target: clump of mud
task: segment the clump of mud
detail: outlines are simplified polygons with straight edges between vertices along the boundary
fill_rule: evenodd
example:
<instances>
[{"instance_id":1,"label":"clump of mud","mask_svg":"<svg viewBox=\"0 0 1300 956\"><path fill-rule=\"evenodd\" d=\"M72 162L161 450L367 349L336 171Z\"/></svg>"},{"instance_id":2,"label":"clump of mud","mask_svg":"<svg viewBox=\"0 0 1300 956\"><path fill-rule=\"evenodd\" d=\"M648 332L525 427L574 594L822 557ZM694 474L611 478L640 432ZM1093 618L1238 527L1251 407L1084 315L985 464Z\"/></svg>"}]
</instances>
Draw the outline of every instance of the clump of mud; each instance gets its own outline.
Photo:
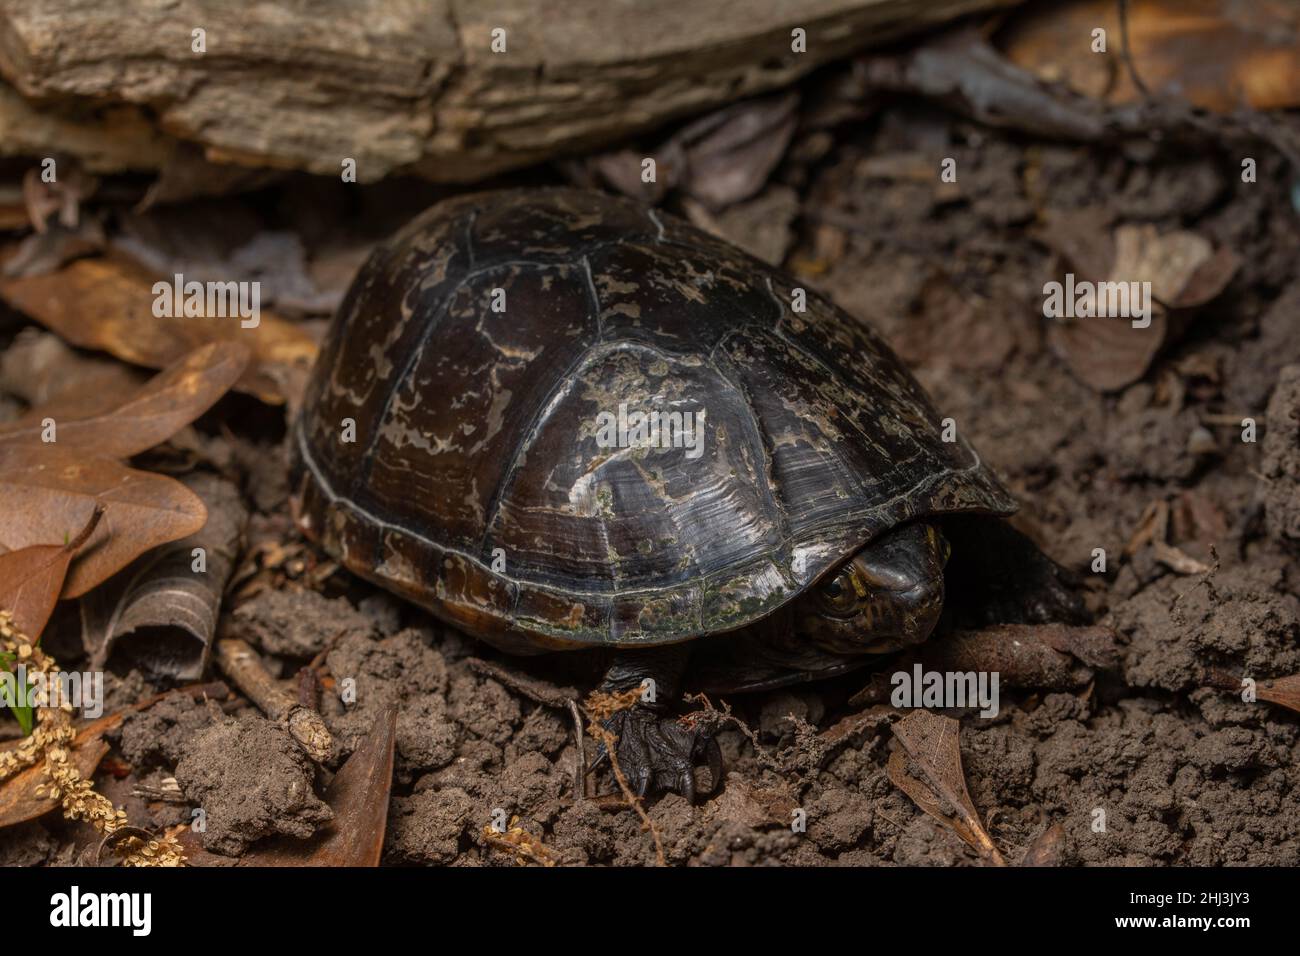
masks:
<instances>
[{"instance_id":1,"label":"clump of mud","mask_svg":"<svg viewBox=\"0 0 1300 956\"><path fill-rule=\"evenodd\" d=\"M283 728L253 714L239 719L223 718L197 733L175 767L175 778L189 803L203 811L203 829L198 831L205 850L237 856L255 841L277 833L305 839L333 818L330 809L314 792L315 767Z\"/></svg>"}]
</instances>

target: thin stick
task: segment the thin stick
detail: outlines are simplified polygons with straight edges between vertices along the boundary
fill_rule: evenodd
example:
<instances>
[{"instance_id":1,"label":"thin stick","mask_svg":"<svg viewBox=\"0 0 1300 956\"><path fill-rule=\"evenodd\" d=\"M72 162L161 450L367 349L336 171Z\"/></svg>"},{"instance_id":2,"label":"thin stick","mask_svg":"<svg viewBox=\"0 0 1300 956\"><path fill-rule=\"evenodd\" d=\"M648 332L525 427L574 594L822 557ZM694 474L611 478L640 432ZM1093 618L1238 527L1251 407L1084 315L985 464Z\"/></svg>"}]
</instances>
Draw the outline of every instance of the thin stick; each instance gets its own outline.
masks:
<instances>
[{"instance_id":1,"label":"thin stick","mask_svg":"<svg viewBox=\"0 0 1300 956\"><path fill-rule=\"evenodd\" d=\"M587 781L588 765L585 749L585 735L583 729L581 712L576 700L571 698L568 702L568 707L574 726L576 747L574 797L577 802L583 801L587 795Z\"/></svg>"},{"instance_id":2,"label":"thin stick","mask_svg":"<svg viewBox=\"0 0 1300 956\"><path fill-rule=\"evenodd\" d=\"M494 663L477 658L469 658L465 661L473 672L497 681L513 691L537 703L560 709L567 709L576 692L567 688L560 688L546 682L524 675L518 674Z\"/></svg>"},{"instance_id":3,"label":"thin stick","mask_svg":"<svg viewBox=\"0 0 1300 956\"><path fill-rule=\"evenodd\" d=\"M301 705L292 695L280 687L249 645L245 641L235 638L223 638L216 643L217 663L243 693L257 705L271 720L284 722L291 736L314 762L321 763L328 759L333 749L332 738L319 713L312 709Z\"/></svg>"}]
</instances>

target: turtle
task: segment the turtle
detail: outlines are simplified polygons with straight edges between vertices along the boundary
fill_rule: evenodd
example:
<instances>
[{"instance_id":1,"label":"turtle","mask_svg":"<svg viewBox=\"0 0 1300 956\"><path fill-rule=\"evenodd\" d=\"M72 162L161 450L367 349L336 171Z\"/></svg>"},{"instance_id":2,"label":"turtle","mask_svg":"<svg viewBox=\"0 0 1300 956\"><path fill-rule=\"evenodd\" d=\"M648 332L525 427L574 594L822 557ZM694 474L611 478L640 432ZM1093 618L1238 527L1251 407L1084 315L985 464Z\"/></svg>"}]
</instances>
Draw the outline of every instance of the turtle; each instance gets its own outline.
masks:
<instances>
[{"instance_id":1,"label":"turtle","mask_svg":"<svg viewBox=\"0 0 1300 956\"><path fill-rule=\"evenodd\" d=\"M619 764L637 792L671 790L696 798L695 768L708 765L716 791L722 766L712 731L684 725L673 712L687 676L702 691L744 692L832 676L928 639L946 613L946 578L963 557L964 582L993 620L1036 620L1076 613L1079 605L1062 570L1004 521L1018 501L873 329L773 267L664 211L596 191L551 187L478 193L442 200L377 247L360 269L328 328L290 435L292 509L300 529L345 567L509 654L598 649L607 656L602 692L647 691L608 719Z\"/></svg>"}]
</instances>

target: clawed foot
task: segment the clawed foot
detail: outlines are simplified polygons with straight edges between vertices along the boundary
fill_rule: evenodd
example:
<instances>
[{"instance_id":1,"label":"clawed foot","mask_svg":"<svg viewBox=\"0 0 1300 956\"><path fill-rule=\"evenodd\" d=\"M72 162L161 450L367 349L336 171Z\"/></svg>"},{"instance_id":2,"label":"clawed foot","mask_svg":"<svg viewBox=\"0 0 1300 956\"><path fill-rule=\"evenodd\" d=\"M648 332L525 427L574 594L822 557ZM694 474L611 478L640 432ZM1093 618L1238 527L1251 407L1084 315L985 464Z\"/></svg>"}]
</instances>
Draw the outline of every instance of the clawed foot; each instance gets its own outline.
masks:
<instances>
[{"instance_id":1,"label":"clawed foot","mask_svg":"<svg viewBox=\"0 0 1300 956\"><path fill-rule=\"evenodd\" d=\"M712 733L701 728L692 728L641 705L636 705L615 713L602 724L615 735L617 760L631 790L640 798L652 790L672 790L694 803L697 797L709 797L719 789L722 779L722 758L720 749ZM701 761L710 773L710 790L697 795L695 768ZM596 768L609 759L603 743L591 768Z\"/></svg>"}]
</instances>

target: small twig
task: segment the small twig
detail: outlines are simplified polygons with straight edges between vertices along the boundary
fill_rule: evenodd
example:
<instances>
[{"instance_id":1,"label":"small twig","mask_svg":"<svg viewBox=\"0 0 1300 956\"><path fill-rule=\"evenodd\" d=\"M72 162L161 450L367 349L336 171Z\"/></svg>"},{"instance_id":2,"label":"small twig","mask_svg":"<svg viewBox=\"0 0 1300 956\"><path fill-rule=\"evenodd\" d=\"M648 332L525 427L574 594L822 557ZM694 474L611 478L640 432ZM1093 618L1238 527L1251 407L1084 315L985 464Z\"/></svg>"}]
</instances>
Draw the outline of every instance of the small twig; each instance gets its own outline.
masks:
<instances>
[{"instance_id":1,"label":"small twig","mask_svg":"<svg viewBox=\"0 0 1300 956\"><path fill-rule=\"evenodd\" d=\"M882 811L877 811L877 815L895 827L901 832L905 832L904 826L893 819Z\"/></svg>"},{"instance_id":2,"label":"small twig","mask_svg":"<svg viewBox=\"0 0 1300 956\"><path fill-rule=\"evenodd\" d=\"M568 707L574 725L576 753L575 764L574 799L579 802L584 800L587 795L587 785L588 765L585 749L585 736L583 729L581 710L576 700L569 698Z\"/></svg>"},{"instance_id":3,"label":"small twig","mask_svg":"<svg viewBox=\"0 0 1300 956\"><path fill-rule=\"evenodd\" d=\"M474 673L497 681L512 691L538 704L568 711L573 721L577 754L575 766L574 798L578 803L587 797L587 783L588 765L585 752L582 716L576 697L576 692L570 688L561 688L544 681L514 672L497 664L477 658L469 658L465 661Z\"/></svg>"},{"instance_id":4,"label":"small twig","mask_svg":"<svg viewBox=\"0 0 1300 956\"><path fill-rule=\"evenodd\" d=\"M298 704L314 711L318 709L319 678L315 670L310 667L304 667L297 674L298 686Z\"/></svg>"},{"instance_id":5,"label":"small twig","mask_svg":"<svg viewBox=\"0 0 1300 956\"><path fill-rule=\"evenodd\" d=\"M575 690L568 688L562 688L528 676L516 673L494 663L477 658L467 658L466 663L476 673L497 681L513 691L537 703L567 711L570 703L577 694Z\"/></svg>"},{"instance_id":6,"label":"small twig","mask_svg":"<svg viewBox=\"0 0 1300 956\"><path fill-rule=\"evenodd\" d=\"M239 638L223 638L216 643L217 663L243 693L272 720L284 722L290 734L313 761L320 763L328 759L333 749L332 738L319 713L302 705L278 684L248 644Z\"/></svg>"},{"instance_id":7,"label":"small twig","mask_svg":"<svg viewBox=\"0 0 1300 956\"><path fill-rule=\"evenodd\" d=\"M1266 417L1262 414L1249 415L1245 414L1219 413L1201 413L1200 418L1202 424L1209 426L1223 426L1240 427L1242 420L1249 417L1255 420L1257 427L1263 427Z\"/></svg>"},{"instance_id":8,"label":"small twig","mask_svg":"<svg viewBox=\"0 0 1300 956\"><path fill-rule=\"evenodd\" d=\"M146 799L170 803L186 803L187 800L174 777L166 777L161 782L161 786L138 784L132 788L132 795Z\"/></svg>"}]
</instances>

